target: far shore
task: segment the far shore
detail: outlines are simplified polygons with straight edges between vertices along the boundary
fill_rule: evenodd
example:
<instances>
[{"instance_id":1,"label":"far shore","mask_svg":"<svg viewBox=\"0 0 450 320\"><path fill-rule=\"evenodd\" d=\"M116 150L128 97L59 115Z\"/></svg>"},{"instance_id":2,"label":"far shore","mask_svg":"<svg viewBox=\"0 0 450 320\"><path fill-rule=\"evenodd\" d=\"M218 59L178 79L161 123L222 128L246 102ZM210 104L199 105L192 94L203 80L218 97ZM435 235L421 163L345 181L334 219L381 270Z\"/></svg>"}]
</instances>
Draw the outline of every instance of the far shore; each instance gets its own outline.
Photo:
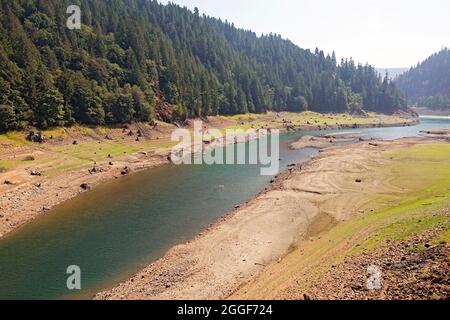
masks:
<instances>
[{"instance_id":1,"label":"far shore","mask_svg":"<svg viewBox=\"0 0 450 320\"><path fill-rule=\"evenodd\" d=\"M97 294L94 299L224 299L240 292L239 288L244 284L257 278L267 267L281 262L285 256L307 239L315 236L341 222L386 206L373 201L378 197L391 194L403 195L399 187L387 182L385 176L372 177L367 182L362 181L372 168L383 168L393 160L385 155L397 150L405 150L411 147L429 145L436 143L447 143L447 139L419 138L405 138L393 141L366 141L335 148L328 148L304 165L289 168L258 196L232 212L203 232L193 240L175 247L170 250L161 258L116 287Z\"/></svg>"},{"instance_id":2,"label":"far shore","mask_svg":"<svg viewBox=\"0 0 450 320\"><path fill-rule=\"evenodd\" d=\"M0 238L60 204L109 180L118 179L122 176L170 163L169 158L171 148L170 135L175 126L160 123L157 127L141 124L130 125L125 129L91 129L87 128L61 129L44 132L48 141L42 145L25 141L26 132L10 134L0 138L1 149L0 168L3 161L15 165L10 169L0 173ZM417 124L417 119L408 117L375 115L369 118L355 118L347 115L321 115L313 113L298 114L286 113L273 113L265 115L247 115L228 117L211 117L205 128L215 127L220 129L231 128L269 128L285 131L333 130L355 128L410 126ZM27 161L28 156L34 160Z\"/></svg>"}]
</instances>

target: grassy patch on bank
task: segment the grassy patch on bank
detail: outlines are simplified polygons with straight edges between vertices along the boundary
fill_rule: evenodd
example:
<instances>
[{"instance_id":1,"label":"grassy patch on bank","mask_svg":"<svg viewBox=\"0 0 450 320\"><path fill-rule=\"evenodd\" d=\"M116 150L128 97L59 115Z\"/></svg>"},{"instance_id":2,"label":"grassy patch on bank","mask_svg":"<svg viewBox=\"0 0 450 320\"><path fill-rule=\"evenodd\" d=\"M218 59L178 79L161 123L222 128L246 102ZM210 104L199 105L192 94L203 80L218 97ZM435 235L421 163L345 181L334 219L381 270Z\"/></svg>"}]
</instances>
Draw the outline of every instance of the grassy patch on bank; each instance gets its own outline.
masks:
<instances>
[{"instance_id":1,"label":"grassy patch on bank","mask_svg":"<svg viewBox=\"0 0 450 320\"><path fill-rule=\"evenodd\" d=\"M0 143L4 144L5 148L9 148L13 149L10 153L8 158L0 160L0 165L2 172L12 170L22 166L24 168L37 167L47 176L51 176L70 171L79 169L85 166L89 166L96 162L106 161L110 155L113 159L143 151L148 152L164 148L169 148L175 145L169 138L165 138L148 140L143 138L139 141L134 141L134 137L128 137L121 129L106 127L90 127L77 125L69 128L53 128L42 131L48 141L42 144L30 142L26 140L27 132L11 132L0 135ZM110 135L116 138L112 140L104 138ZM116 136L119 131L125 139ZM78 141L74 145L72 141ZM10 155L15 154L14 158Z\"/></svg>"},{"instance_id":2,"label":"grassy patch on bank","mask_svg":"<svg viewBox=\"0 0 450 320\"><path fill-rule=\"evenodd\" d=\"M384 169L383 173L386 177L390 177L390 183L398 187L406 190L405 197L412 199L421 199L429 197L447 197L450 190L450 144L435 144L417 145L410 147L385 153L385 157L392 160ZM434 202L432 198L430 203Z\"/></svg>"},{"instance_id":3,"label":"grassy patch on bank","mask_svg":"<svg viewBox=\"0 0 450 320\"><path fill-rule=\"evenodd\" d=\"M389 207L351 219L338 225L326 235L329 240L345 241L349 239L354 240L346 245L347 250L343 250L336 258L340 261L344 256L375 249L389 240L403 240L431 229L437 228L443 232L450 229L450 220L447 216L433 214L444 209L450 210L450 144L423 144L387 152L383 155L392 160L384 168L375 168L392 184L403 190ZM321 241L317 241L320 246Z\"/></svg>"},{"instance_id":4,"label":"grassy patch on bank","mask_svg":"<svg viewBox=\"0 0 450 320\"><path fill-rule=\"evenodd\" d=\"M175 144L170 141L164 140L148 140L135 143L128 142L117 139L118 140L107 141L103 141L100 143L94 141L81 143L77 145L72 145L52 146L48 148L58 156L64 158L63 162L49 170L48 174L53 175L61 173L65 171L78 169L84 166L91 165L95 162L103 161L111 156L112 161L125 155L133 154L142 151L151 151L163 148L169 148Z\"/></svg>"},{"instance_id":5,"label":"grassy patch on bank","mask_svg":"<svg viewBox=\"0 0 450 320\"><path fill-rule=\"evenodd\" d=\"M412 201L408 203L400 205L391 209L384 210L368 216L363 219L359 218L348 222L337 228L340 229L349 229L348 236L351 233L357 234L363 230L365 224L371 224L371 229L365 229L362 234L361 241L357 243L348 251L346 255L352 255L376 249L387 241L405 240L411 238L412 236L421 234L429 230L435 230L442 233L446 230L450 230L450 220L448 216L436 214L441 210L449 207L450 203L449 199L441 198L438 202L433 198L425 198L418 201ZM429 205L430 201L436 201L431 205ZM450 191L447 195L450 196Z\"/></svg>"},{"instance_id":6,"label":"grassy patch on bank","mask_svg":"<svg viewBox=\"0 0 450 320\"><path fill-rule=\"evenodd\" d=\"M21 160L17 160L13 159L15 160L0 160L0 173L5 172L11 170L15 168L21 164Z\"/></svg>"},{"instance_id":7,"label":"grassy patch on bank","mask_svg":"<svg viewBox=\"0 0 450 320\"><path fill-rule=\"evenodd\" d=\"M10 132L6 134L0 134L0 143L3 143L7 146L16 146L14 147L26 145L27 143L26 139L23 138L20 133L16 132Z\"/></svg>"}]
</instances>

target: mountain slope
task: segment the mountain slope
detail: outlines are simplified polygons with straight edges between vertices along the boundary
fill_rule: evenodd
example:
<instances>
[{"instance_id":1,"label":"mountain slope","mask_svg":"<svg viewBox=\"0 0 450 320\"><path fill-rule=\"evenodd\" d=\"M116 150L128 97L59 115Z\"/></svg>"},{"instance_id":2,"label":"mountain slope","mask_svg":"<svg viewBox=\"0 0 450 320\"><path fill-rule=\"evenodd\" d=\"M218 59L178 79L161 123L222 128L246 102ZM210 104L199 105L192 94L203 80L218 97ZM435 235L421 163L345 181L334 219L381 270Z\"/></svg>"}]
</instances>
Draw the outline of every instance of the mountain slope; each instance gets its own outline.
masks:
<instances>
[{"instance_id":1,"label":"mountain slope","mask_svg":"<svg viewBox=\"0 0 450 320\"><path fill-rule=\"evenodd\" d=\"M29 124L42 128L75 123L92 124L110 124L149 120L156 116L165 121L182 120L186 117L288 110L293 111L309 109L322 112L367 110L391 113L405 108L406 102L393 83L380 77L372 66L356 66L352 60L343 61L338 67L334 54L326 57L322 51L311 52L300 48L277 35L257 36L254 32L238 29L232 24L204 16L173 4L161 5L155 1L137 0L20 0L16 1L0 0L0 60L2 67L0 74L0 131L17 129ZM83 24L81 30L66 29L67 7L75 3L81 7Z\"/></svg>"},{"instance_id":2,"label":"mountain slope","mask_svg":"<svg viewBox=\"0 0 450 320\"><path fill-rule=\"evenodd\" d=\"M450 108L450 50L446 48L434 54L427 59L399 77L395 81L399 88L407 94L410 102L423 107L427 107L437 109Z\"/></svg>"}]
</instances>

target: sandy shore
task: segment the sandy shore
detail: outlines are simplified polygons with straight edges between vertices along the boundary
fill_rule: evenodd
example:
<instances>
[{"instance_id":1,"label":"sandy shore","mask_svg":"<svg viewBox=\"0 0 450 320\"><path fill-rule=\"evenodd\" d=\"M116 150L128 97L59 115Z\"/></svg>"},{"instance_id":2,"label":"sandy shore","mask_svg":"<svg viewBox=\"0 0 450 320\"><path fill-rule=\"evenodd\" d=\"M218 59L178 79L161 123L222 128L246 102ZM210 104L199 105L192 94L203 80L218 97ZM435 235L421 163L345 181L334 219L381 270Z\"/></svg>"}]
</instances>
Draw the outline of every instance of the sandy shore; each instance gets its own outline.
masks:
<instances>
[{"instance_id":1,"label":"sandy shore","mask_svg":"<svg viewBox=\"0 0 450 320\"><path fill-rule=\"evenodd\" d=\"M171 149L160 145L163 141L170 141L171 132L176 127L167 125L155 128L137 124L130 126L128 130L116 129L109 130L106 137L99 133L78 133L65 129L66 133L63 137L48 141L42 146L21 142L17 145L0 141L0 160L4 159L13 161L31 154L38 158L45 158L47 162L36 161L27 163L22 160L23 164L5 172L0 172L0 238L51 209L55 206L93 188L103 182L113 179L117 179L124 175L169 163L168 157ZM407 126L416 124L416 119L396 117L390 118L383 116L372 123L333 125L324 124L290 125L292 114L270 114L242 120L240 117L229 119L221 117L211 117L204 128L223 128L239 126L261 128L278 128L285 131L294 130L342 129L353 127ZM74 161L64 156L64 152L57 153L53 151L52 147L59 148L66 147L71 149L84 148L88 150L90 154L75 157L76 161L87 158L98 158L92 147L95 143L95 150L101 152L102 147L119 138L121 142L116 147L120 149L127 145L141 151L119 155L112 158L105 156L86 165L65 170L63 165L60 173L49 176L45 173L65 161ZM143 135L136 140L136 133L139 129ZM32 173L42 171L42 175L32 175ZM72 145L72 141L77 141L77 145ZM130 129L134 134L128 135ZM21 133L22 139L25 133Z\"/></svg>"},{"instance_id":2,"label":"sandy shore","mask_svg":"<svg viewBox=\"0 0 450 320\"><path fill-rule=\"evenodd\" d=\"M363 195L376 195L397 194L403 191L386 179L375 179L361 187L361 179L366 179L370 172L370 166L382 166L389 160L381 156L386 151L421 144L432 143L437 140L430 138L405 138L393 142L379 141L362 142L338 148L330 148L326 149L309 162L300 167L292 168L280 175L274 183L256 198L250 201L204 232L192 241L172 248L165 256L138 273L129 280L110 290L97 294L96 299L221 299L229 297L240 285L249 281L268 265L281 259L304 239L336 223L373 210L373 197L367 197Z\"/></svg>"}]
</instances>

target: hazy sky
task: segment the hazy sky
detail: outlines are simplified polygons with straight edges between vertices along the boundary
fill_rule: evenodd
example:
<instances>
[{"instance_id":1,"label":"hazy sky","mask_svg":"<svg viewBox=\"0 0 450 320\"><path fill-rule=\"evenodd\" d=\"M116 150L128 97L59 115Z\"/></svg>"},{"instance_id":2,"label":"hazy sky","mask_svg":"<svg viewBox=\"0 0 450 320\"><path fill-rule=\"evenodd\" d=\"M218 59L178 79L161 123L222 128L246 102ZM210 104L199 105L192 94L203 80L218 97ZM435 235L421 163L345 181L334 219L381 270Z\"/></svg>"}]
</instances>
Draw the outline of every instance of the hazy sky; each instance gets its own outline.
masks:
<instances>
[{"instance_id":1,"label":"hazy sky","mask_svg":"<svg viewBox=\"0 0 450 320\"><path fill-rule=\"evenodd\" d=\"M279 34L304 48L314 49L318 47L328 53L335 50L338 57L352 57L359 62L368 62L380 68L393 67L410 67L445 46L450 47L450 0L445 0L172 0L172 2L191 8L198 7L201 13L235 22L236 26L252 30L259 34L272 32ZM159 0L165 4L169 0Z\"/></svg>"}]
</instances>

